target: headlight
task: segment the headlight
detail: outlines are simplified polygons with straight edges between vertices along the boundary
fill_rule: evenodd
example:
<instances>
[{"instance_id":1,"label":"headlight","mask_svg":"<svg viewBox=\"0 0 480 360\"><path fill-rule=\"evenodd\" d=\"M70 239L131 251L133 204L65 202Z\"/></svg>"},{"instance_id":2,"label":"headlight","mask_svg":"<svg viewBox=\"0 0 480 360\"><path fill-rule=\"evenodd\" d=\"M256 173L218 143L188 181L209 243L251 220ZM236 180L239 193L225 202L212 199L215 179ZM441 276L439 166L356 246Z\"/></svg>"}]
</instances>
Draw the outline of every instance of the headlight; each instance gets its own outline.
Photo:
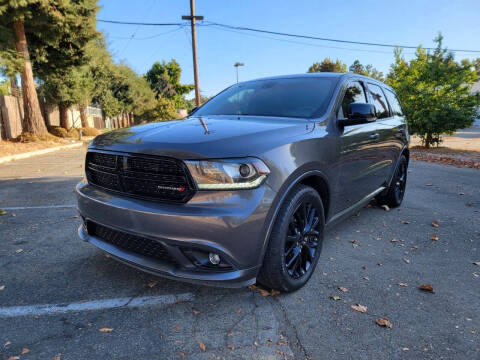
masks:
<instances>
[{"instance_id":1,"label":"headlight","mask_svg":"<svg viewBox=\"0 0 480 360\"><path fill-rule=\"evenodd\" d=\"M243 189L250 189L258 187L264 180L270 172L267 166L261 160L254 158L239 158L235 159L203 160L190 160L185 162L199 190L220 190Z\"/></svg>"}]
</instances>

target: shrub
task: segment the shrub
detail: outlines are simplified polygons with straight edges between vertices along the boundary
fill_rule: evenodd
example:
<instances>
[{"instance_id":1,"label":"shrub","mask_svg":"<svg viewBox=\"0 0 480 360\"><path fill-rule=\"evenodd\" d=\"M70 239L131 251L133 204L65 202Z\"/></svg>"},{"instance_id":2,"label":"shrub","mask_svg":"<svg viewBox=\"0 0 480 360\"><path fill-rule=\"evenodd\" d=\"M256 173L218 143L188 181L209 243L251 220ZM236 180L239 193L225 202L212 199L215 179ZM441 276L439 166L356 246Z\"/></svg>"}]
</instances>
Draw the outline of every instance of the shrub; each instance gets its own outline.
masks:
<instances>
[{"instance_id":1,"label":"shrub","mask_svg":"<svg viewBox=\"0 0 480 360\"><path fill-rule=\"evenodd\" d=\"M53 126L55 127L49 127L48 130L52 135L63 138L67 137L67 130L63 128L58 126Z\"/></svg>"},{"instance_id":2,"label":"shrub","mask_svg":"<svg viewBox=\"0 0 480 360\"><path fill-rule=\"evenodd\" d=\"M91 127L83 127L85 128L81 128L83 136L96 136L100 134L100 131L98 129Z\"/></svg>"}]
</instances>

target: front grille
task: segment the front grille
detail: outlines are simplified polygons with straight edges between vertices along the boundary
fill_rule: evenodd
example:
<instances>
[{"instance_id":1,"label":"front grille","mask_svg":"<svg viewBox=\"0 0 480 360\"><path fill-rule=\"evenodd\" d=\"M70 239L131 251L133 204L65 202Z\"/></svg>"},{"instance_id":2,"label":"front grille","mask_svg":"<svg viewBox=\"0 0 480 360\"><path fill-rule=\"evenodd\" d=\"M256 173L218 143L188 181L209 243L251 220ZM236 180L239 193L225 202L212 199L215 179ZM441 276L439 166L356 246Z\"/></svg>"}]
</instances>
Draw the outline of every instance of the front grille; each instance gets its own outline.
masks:
<instances>
[{"instance_id":1,"label":"front grille","mask_svg":"<svg viewBox=\"0 0 480 360\"><path fill-rule=\"evenodd\" d=\"M89 235L97 237L103 241L116 246L122 249L148 257L172 263L176 263L174 259L170 255L164 245L156 241L138 236L115 230L91 221L87 221L87 230Z\"/></svg>"},{"instance_id":2,"label":"front grille","mask_svg":"<svg viewBox=\"0 0 480 360\"><path fill-rule=\"evenodd\" d=\"M185 203L193 196L194 190L189 179L188 171L183 163L179 160L171 158L126 154L116 154L91 151L87 153L86 164L86 172L89 183L110 190L133 196L169 202Z\"/></svg>"}]
</instances>

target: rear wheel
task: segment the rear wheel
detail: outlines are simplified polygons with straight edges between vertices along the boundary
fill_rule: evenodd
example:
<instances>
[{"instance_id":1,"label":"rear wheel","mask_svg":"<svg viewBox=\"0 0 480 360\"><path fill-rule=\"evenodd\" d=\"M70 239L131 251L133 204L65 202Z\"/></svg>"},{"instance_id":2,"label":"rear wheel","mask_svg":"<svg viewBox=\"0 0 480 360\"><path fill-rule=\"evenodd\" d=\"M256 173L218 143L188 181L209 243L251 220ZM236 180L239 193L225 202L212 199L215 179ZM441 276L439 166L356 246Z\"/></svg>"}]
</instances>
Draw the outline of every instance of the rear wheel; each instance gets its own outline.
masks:
<instances>
[{"instance_id":1,"label":"rear wheel","mask_svg":"<svg viewBox=\"0 0 480 360\"><path fill-rule=\"evenodd\" d=\"M391 183L389 187L384 194L377 196L377 202L381 205L385 204L391 207L397 207L401 205L405 193L407 177L407 173L408 163L404 155L402 155L399 161L393 178Z\"/></svg>"},{"instance_id":2,"label":"rear wheel","mask_svg":"<svg viewBox=\"0 0 480 360\"><path fill-rule=\"evenodd\" d=\"M287 292L294 291L304 286L311 276L318 262L323 242L324 214L323 204L319 195L312 187L300 185L293 189L284 201L276 218L270 237L263 264L258 277L259 282L270 288Z\"/></svg>"}]
</instances>

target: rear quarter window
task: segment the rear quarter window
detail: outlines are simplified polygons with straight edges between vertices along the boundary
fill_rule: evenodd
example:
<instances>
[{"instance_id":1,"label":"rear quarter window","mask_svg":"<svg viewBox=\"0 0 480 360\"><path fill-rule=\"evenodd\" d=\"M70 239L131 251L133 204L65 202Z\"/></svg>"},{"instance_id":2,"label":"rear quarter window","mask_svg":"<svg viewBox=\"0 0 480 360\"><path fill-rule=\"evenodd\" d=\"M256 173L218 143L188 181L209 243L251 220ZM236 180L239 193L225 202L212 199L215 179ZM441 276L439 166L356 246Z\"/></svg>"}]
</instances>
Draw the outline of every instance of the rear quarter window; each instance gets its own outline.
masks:
<instances>
[{"instance_id":1,"label":"rear quarter window","mask_svg":"<svg viewBox=\"0 0 480 360\"><path fill-rule=\"evenodd\" d=\"M385 94L390 105L392 111L392 115L395 116L402 116L404 115L399 101L398 98L395 93L388 89L385 89Z\"/></svg>"}]
</instances>

